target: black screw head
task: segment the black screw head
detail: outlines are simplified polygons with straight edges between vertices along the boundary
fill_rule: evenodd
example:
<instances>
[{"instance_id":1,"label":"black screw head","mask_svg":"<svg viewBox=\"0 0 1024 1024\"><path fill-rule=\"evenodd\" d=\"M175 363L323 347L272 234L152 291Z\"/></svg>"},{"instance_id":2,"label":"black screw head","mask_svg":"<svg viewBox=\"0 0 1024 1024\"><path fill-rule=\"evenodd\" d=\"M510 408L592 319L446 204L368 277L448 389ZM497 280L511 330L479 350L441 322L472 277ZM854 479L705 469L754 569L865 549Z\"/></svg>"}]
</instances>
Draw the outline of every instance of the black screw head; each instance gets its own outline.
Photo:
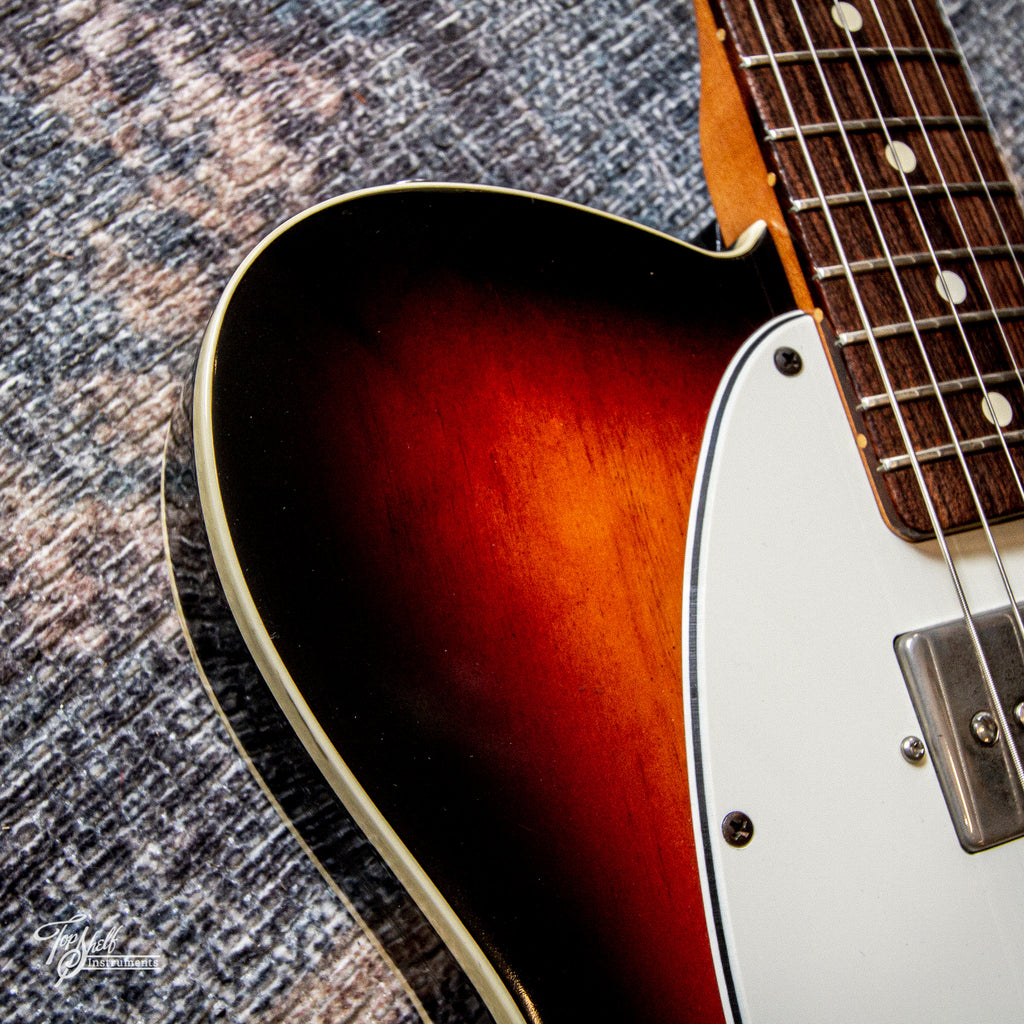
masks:
<instances>
[{"instance_id":1,"label":"black screw head","mask_svg":"<svg viewBox=\"0 0 1024 1024\"><path fill-rule=\"evenodd\" d=\"M748 815L739 811L733 811L726 815L722 822L722 830L724 838L729 845L736 847L744 847L752 840L754 832L754 826Z\"/></svg>"},{"instance_id":2,"label":"black screw head","mask_svg":"<svg viewBox=\"0 0 1024 1024\"><path fill-rule=\"evenodd\" d=\"M774 354L774 362L779 372L786 376L794 376L800 373L802 369L802 358L796 350L788 347L779 347Z\"/></svg>"}]
</instances>

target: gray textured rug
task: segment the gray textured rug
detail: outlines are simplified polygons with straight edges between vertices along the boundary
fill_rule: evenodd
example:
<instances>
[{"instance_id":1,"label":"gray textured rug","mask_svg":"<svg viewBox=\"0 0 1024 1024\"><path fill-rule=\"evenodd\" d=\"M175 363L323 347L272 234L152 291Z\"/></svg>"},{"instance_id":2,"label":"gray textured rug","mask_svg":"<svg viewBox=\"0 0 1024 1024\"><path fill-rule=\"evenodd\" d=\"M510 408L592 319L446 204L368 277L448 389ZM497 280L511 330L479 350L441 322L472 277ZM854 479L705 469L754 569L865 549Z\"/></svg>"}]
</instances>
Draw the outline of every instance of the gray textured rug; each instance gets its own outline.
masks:
<instances>
[{"instance_id":1,"label":"gray textured rug","mask_svg":"<svg viewBox=\"0 0 1024 1024\"><path fill-rule=\"evenodd\" d=\"M0 1013L22 1021L414 1020L418 1014L399 977L306 858L243 764L201 686L177 626L162 549L159 501L160 459L167 421L219 290L248 249L272 226L311 203L354 188L412 177L509 185L568 197L688 238L710 217L698 151L696 42L689 7L669 0L593 3L511 0L342 2L13 2L0 3L0 893ZM1024 2L961 3L951 13L1018 179L1024 168ZM108 936L109 953L153 956L156 971L88 971L60 979L56 963L83 929Z\"/></svg>"}]
</instances>

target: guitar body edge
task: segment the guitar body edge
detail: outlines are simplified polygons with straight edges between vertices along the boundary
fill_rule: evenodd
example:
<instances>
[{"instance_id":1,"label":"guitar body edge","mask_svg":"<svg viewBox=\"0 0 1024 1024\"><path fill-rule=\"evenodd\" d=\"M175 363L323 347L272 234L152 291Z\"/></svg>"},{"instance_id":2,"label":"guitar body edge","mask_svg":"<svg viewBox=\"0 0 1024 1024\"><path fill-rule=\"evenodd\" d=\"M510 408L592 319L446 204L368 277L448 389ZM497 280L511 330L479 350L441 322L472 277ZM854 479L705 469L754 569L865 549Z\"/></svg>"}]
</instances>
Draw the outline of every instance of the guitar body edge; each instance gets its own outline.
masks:
<instances>
[{"instance_id":1,"label":"guitar body edge","mask_svg":"<svg viewBox=\"0 0 1024 1024\"><path fill-rule=\"evenodd\" d=\"M196 375L194 433L202 512L222 584L246 643L297 734L336 792L444 938L498 1021L715 1020L723 1015L704 913L687 780L680 627L687 520L704 428L722 374L745 338L791 302L770 245L725 257L704 253L618 219L524 193L462 186L403 186L342 197L278 229L250 256L229 285L205 338Z\"/></svg>"}]
</instances>

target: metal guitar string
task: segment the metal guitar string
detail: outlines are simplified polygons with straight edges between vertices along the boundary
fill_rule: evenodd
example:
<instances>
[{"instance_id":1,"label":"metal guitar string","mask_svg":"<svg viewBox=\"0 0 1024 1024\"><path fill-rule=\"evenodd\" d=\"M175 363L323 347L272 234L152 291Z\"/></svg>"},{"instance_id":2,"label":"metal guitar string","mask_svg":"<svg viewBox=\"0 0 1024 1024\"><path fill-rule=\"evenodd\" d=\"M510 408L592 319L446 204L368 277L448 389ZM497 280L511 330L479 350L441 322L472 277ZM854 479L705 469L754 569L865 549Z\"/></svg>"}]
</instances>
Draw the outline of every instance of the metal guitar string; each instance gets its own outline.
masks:
<instances>
[{"instance_id":1,"label":"metal guitar string","mask_svg":"<svg viewBox=\"0 0 1024 1024\"><path fill-rule=\"evenodd\" d=\"M1013 588L959 444L956 444L958 456L980 518L980 522L993 555L1002 582L1009 599L1009 607L1019 641L1024 644L1024 626ZM876 0L869 0L873 12L884 37L915 117L921 125L921 132L933 163L941 181L946 188L947 197L953 209L966 247L971 251L971 244L949 192L944 172L940 165L929 135L922 123L919 109L894 50L888 29L878 8ZM950 302L954 317L965 348L983 394L1019 492L1024 498L1024 488L1005 437L999 424L979 367L955 305ZM983 672L991 706L1005 737L1012 737L1007 718L990 672ZM897 167L900 178L908 192L908 197L937 271L941 275L941 269L918 206L910 190L903 167ZM877 114L882 119L877 101L859 55L856 51L843 9L839 5L843 27L855 56L866 89ZM987 286L972 251L972 258L977 276L983 287L986 299L1008 351L1009 345ZM1022 786L1024 788L1024 770L1015 743L1008 741L1007 746ZM948 419L946 406L938 391L937 383L933 380L938 400L952 435L953 425ZM921 353L925 359L930 379L933 372L922 344ZM883 130L889 143L893 140L883 122ZM932 51L930 40L924 35L925 46ZM1011 354L1011 358L1019 376L1020 372ZM969 152L970 143L963 132ZM823 76L823 84L828 92L828 86ZM796 11L803 23L802 15Z\"/></svg>"},{"instance_id":2,"label":"metal guitar string","mask_svg":"<svg viewBox=\"0 0 1024 1024\"><path fill-rule=\"evenodd\" d=\"M965 227L949 190L949 186L928 132L924 128L923 120L894 48L887 28L875 0L869 0L915 118L920 126L923 139L940 179L987 303L1019 379L1020 371L1009 348L1009 342ZM951 312L1008 463L1019 494L1024 500L1024 487L1004 433L996 415L986 384L955 303L950 301ZM937 274L941 276L942 268L926 227L916 199L912 193L903 168L898 166L898 172L908 194L907 198L923 236ZM839 7L841 18L864 84L876 114L882 120L880 110L861 58L853 44L852 36L847 25L845 12ZM1005 586L1008 591L1021 638L1024 642L1024 624L1021 620L1009 580L1005 576L1001 560L995 551ZM954 104L954 112L960 125L966 147L974 155ZM889 144L893 142L888 128L883 121L882 129ZM925 35L925 48L934 55L930 42ZM974 486L968 476L969 485L974 495ZM980 515L984 516L980 504L976 499ZM989 527L986 520L984 527L987 533Z\"/></svg>"},{"instance_id":3,"label":"metal guitar string","mask_svg":"<svg viewBox=\"0 0 1024 1024\"><path fill-rule=\"evenodd\" d=\"M897 401L892 383L880 353L873 329L840 238L833 215L825 199L825 193L786 85L781 75L778 63L757 4L757 0L748 0L766 54L795 132L795 136L812 179L814 190L821 201L821 208L853 298L887 396L893 408L896 422L924 501L927 513L958 591L962 592L934 504L925 484L919 461ZM858 166L854 163L861 194L869 204L866 187Z\"/></svg>"},{"instance_id":4,"label":"metal guitar string","mask_svg":"<svg viewBox=\"0 0 1024 1024\"><path fill-rule=\"evenodd\" d=\"M909 7L914 19L915 24L930 57L935 76L941 85L947 102L957 125L973 167L975 178L984 194L1020 283L1024 287L1024 273L985 175L982 170L976 153L961 119L960 114L942 72L935 52L929 41L916 6L916 0L910 0ZM997 318L996 322L1008 356L1012 364L1023 393L1024 391L1024 376L1014 354L1001 320ZM966 231L962 225L958 209L944 178L942 184L947 199L966 240ZM981 275L972 251L972 260L988 296L987 285ZM967 75L969 71L961 60L960 66ZM989 403L989 411L995 416Z\"/></svg>"},{"instance_id":5,"label":"metal guitar string","mask_svg":"<svg viewBox=\"0 0 1024 1024\"><path fill-rule=\"evenodd\" d=\"M904 308L945 424L973 498L974 504L998 564L1002 567L998 549L991 535L987 518L968 469L967 463L912 310L873 202L867 192L859 166L828 81L817 55L810 31L797 0L793 0L793 6L841 138L865 198L865 204ZM868 95L887 142L891 145L893 140L883 117L859 53L846 23L845 12L839 7L849 47L856 61ZM935 268L941 272L939 261L902 167L896 167ZM978 368L954 303L950 303L955 321L976 373ZM892 411L902 421L898 406ZM1004 585L1009 586L1008 580L1003 572ZM942 178L941 170L936 162L936 169Z\"/></svg>"},{"instance_id":6,"label":"metal guitar string","mask_svg":"<svg viewBox=\"0 0 1024 1024\"><path fill-rule=\"evenodd\" d=\"M909 305L909 301L892 260L891 253L872 202L865 194L868 210L908 316L918 348L976 509L1009 602L1020 639L1024 643L1024 628L1011 583L975 485L929 358ZM992 709L1005 736L1012 735L965 596L961 605ZM839 115L833 94L816 54L809 30L797 0L793 0L793 7L818 71L819 77L861 187L865 184ZM891 40L874 0L869 0L885 39L926 140L939 179L946 180L920 119L920 114L892 47ZM890 146L893 140L882 118L877 100L848 26L843 8L838 7L846 36L868 95ZM896 160L897 170L937 271L942 273L934 248L900 162ZM992 408L978 366L955 305L950 302L955 322L987 401ZM1009 742L1008 747L1020 785L1024 790L1024 766L1013 742ZM1012 466L1012 459L1001 428L996 424L1007 458Z\"/></svg>"},{"instance_id":7,"label":"metal guitar string","mask_svg":"<svg viewBox=\"0 0 1024 1024\"><path fill-rule=\"evenodd\" d=\"M967 484L1012 606L1016 609L1016 601L972 477L950 416L904 290L870 199L867 199L869 210L910 323L931 384ZM953 319L987 406L1022 499L1024 491L1003 432L996 418L990 397L955 302L948 299ZM910 103L938 175L948 193L948 185L915 101L892 46L890 37L874 0L869 0ZM893 138L884 119L861 57L854 42L843 9L838 7L840 19L861 78L887 144L891 147ZM942 275L942 267L900 160L895 160L896 169L937 274ZM846 144L847 140L826 76L815 59L823 87ZM998 323L998 315L972 253L977 274L984 288L990 311ZM795 1L794 8L814 57L814 49L809 30ZM971 245L961 223L961 232L965 245L970 253ZM852 163L856 163L852 149L847 143L847 151ZM1024 641L1024 624L1021 624L1021 637Z\"/></svg>"},{"instance_id":8,"label":"metal guitar string","mask_svg":"<svg viewBox=\"0 0 1024 1024\"><path fill-rule=\"evenodd\" d=\"M996 692L991 672L980 643L977 628L933 501L926 485L920 463L897 399L861 296L844 250L816 168L770 41L756 0L749 0L749 5L802 154L807 166L836 251L839 257L871 351L887 396L931 525L955 590L974 652L989 693ZM864 198L895 276L891 255L886 244L859 167L853 157L848 138L843 131L843 139L850 154L859 189ZM1015 767L1020 785L1024 790L1024 767L1015 756ZM812 48L812 52L819 75L822 75L820 63ZM910 313L909 321L918 337L919 333ZM960 448L954 433L953 444ZM829 92L829 98L834 108L834 100ZM836 115L836 122L841 125L841 119Z\"/></svg>"}]
</instances>

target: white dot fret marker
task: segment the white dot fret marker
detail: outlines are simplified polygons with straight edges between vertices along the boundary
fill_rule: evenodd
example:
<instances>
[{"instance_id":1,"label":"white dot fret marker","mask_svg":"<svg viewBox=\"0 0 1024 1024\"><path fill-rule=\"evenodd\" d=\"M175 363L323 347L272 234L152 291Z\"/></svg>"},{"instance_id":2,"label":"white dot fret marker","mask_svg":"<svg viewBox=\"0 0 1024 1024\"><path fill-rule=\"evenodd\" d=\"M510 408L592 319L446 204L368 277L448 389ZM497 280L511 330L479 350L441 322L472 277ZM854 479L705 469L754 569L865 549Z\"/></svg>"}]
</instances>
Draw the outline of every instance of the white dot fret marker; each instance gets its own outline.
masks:
<instances>
[{"instance_id":1,"label":"white dot fret marker","mask_svg":"<svg viewBox=\"0 0 1024 1024\"><path fill-rule=\"evenodd\" d=\"M981 402L983 414L988 421L1002 428L1009 425L1013 416L1013 410L1008 400L1001 393L989 391L988 396L988 402L982 397ZM988 406L991 402L991 410ZM993 419L993 412L996 417Z\"/></svg>"},{"instance_id":2,"label":"white dot fret marker","mask_svg":"<svg viewBox=\"0 0 1024 1024\"><path fill-rule=\"evenodd\" d=\"M863 26L863 19L856 7L844 0L835 3L831 9L831 16L834 22L841 28L846 28L852 33L858 32Z\"/></svg>"},{"instance_id":3,"label":"white dot fret marker","mask_svg":"<svg viewBox=\"0 0 1024 1024\"><path fill-rule=\"evenodd\" d=\"M902 170L906 175L914 171L917 165L917 160L911 148L903 142L895 141L885 146L885 156L888 163L896 170Z\"/></svg>"},{"instance_id":4,"label":"white dot fret marker","mask_svg":"<svg viewBox=\"0 0 1024 1024\"><path fill-rule=\"evenodd\" d=\"M958 305L965 300L967 293L967 288L962 278L954 272L946 270L941 272L935 279L935 286L941 297L953 305Z\"/></svg>"}]
</instances>

